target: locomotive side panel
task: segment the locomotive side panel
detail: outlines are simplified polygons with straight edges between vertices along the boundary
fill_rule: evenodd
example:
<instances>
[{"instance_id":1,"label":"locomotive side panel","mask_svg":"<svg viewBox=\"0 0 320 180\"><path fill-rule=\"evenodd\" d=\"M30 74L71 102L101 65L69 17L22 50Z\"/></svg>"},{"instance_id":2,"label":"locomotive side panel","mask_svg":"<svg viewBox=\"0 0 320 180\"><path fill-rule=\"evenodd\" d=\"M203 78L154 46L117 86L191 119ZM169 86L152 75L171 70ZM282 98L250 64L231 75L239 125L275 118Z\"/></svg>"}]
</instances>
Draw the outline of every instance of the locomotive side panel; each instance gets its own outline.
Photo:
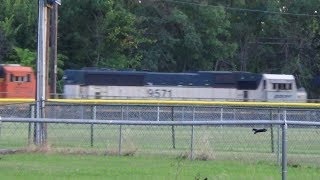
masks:
<instances>
[{"instance_id":1,"label":"locomotive side panel","mask_svg":"<svg viewBox=\"0 0 320 180\"><path fill-rule=\"evenodd\" d=\"M70 86L65 86L65 91L67 92L65 98L78 98L101 99L114 99L118 98L123 99L166 99L205 100L240 100L236 95L236 89L218 88L185 87L161 86L98 86L79 86L77 87L68 85Z\"/></svg>"},{"instance_id":2,"label":"locomotive side panel","mask_svg":"<svg viewBox=\"0 0 320 180\"><path fill-rule=\"evenodd\" d=\"M176 99L197 100L222 100L233 99L233 100L237 98L236 96L235 89L220 88L204 87L173 87L169 86L167 87L147 87L146 91L148 99L149 98L161 98Z\"/></svg>"},{"instance_id":3,"label":"locomotive side panel","mask_svg":"<svg viewBox=\"0 0 320 180\"><path fill-rule=\"evenodd\" d=\"M70 85L64 85L64 98L73 99L81 98L80 91L80 85L74 84Z\"/></svg>"}]
</instances>

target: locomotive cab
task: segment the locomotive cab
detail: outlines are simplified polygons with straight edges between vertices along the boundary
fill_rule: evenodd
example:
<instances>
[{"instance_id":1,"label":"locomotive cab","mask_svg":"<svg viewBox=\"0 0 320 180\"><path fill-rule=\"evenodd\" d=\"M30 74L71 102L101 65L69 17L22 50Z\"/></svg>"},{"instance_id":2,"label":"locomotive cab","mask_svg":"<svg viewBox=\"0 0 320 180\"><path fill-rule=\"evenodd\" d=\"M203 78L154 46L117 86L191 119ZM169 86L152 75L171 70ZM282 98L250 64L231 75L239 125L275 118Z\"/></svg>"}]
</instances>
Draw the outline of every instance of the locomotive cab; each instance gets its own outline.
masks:
<instances>
[{"instance_id":1,"label":"locomotive cab","mask_svg":"<svg viewBox=\"0 0 320 180\"><path fill-rule=\"evenodd\" d=\"M261 98L267 101L275 101L294 102L292 101L298 102L296 101L305 102L306 100L306 95L305 91L301 90L298 91L298 89L296 85L295 79L293 75L289 75L269 74L263 74L263 78L261 83L262 85L263 97Z\"/></svg>"},{"instance_id":2,"label":"locomotive cab","mask_svg":"<svg viewBox=\"0 0 320 180\"><path fill-rule=\"evenodd\" d=\"M14 64L15 65L1 65L0 68L0 98L35 98L35 92L36 82L34 73L31 67L27 67Z\"/></svg>"}]
</instances>

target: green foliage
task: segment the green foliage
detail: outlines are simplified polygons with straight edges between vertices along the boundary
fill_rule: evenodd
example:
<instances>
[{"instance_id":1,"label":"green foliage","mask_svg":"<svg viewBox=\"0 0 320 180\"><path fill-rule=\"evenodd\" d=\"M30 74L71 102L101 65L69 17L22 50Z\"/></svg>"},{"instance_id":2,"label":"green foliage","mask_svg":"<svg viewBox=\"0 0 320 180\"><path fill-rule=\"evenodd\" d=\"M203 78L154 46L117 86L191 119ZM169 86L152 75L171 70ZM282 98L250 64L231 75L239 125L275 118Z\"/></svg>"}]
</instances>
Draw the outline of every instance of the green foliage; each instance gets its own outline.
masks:
<instances>
[{"instance_id":1,"label":"green foliage","mask_svg":"<svg viewBox=\"0 0 320 180\"><path fill-rule=\"evenodd\" d=\"M9 16L11 17L5 17L3 21L0 21L0 26L3 32L3 35L12 41L14 41L14 39L17 34L17 33L21 27L21 25L17 26L19 27L14 27L13 23L14 19L14 15Z\"/></svg>"},{"instance_id":2,"label":"green foliage","mask_svg":"<svg viewBox=\"0 0 320 180\"><path fill-rule=\"evenodd\" d=\"M5 62L14 63L20 63L20 58L24 58L27 53L28 59L32 53L26 52L30 50L28 49L33 49L30 51L35 51L36 41L36 22L37 16L36 18L37 8L37 2L32 0L0 0L0 27L2 36L6 38L9 41L6 44L8 50L2 62L7 63ZM26 50L25 52L21 52L22 49ZM21 61L31 61L29 59ZM16 49L16 47L20 47L21 49Z\"/></svg>"},{"instance_id":3,"label":"green foliage","mask_svg":"<svg viewBox=\"0 0 320 180\"><path fill-rule=\"evenodd\" d=\"M310 89L310 78L318 74L320 66L320 47L314 45L314 40L320 36L320 7L319 0L296 0L264 1L260 0L248 1L244 0L236 1L215 0L199 1L184 0L180 1L157 1L147 0L135 1L97 0L93 1L73 0L65 0L59 8L58 53L64 57L59 59L61 70L68 68L79 68L93 66L120 69L130 68L172 72L202 70L236 70L263 73L281 73L294 74L298 79L300 85ZM30 64L36 51L37 39L37 1L31 0L0 0L0 61Z\"/></svg>"},{"instance_id":4,"label":"green foliage","mask_svg":"<svg viewBox=\"0 0 320 180\"><path fill-rule=\"evenodd\" d=\"M159 71L177 71L200 70L212 70L216 61L228 59L232 57L236 49L236 44L231 41L229 32L230 24L223 8L217 8L201 7L186 5L176 5L164 2L146 2L141 5L141 7L137 7L134 12L142 20L141 24L145 31L145 35L152 40L148 45L142 46L143 50L142 68Z\"/></svg>"},{"instance_id":5,"label":"green foliage","mask_svg":"<svg viewBox=\"0 0 320 180\"><path fill-rule=\"evenodd\" d=\"M64 67L64 62L65 62L69 61L68 57L62 54L58 54L57 61L57 81L56 85L57 89L56 88L57 93L62 93L63 91L63 71L62 67Z\"/></svg>"},{"instance_id":6,"label":"green foliage","mask_svg":"<svg viewBox=\"0 0 320 180\"><path fill-rule=\"evenodd\" d=\"M10 50L10 46L9 42L4 33L2 30L1 25L0 28L0 62L3 62L6 57L7 57Z\"/></svg>"},{"instance_id":7,"label":"green foliage","mask_svg":"<svg viewBox=\"0 0 320 180\"><path fill-rule=\"evenodd\" d=\"M36 69L35 64L36 66L36 52L33 52L28 49L24 49L16 47L13 49L15 50L18 57L20 61L20 64L24 66L30 66L34 68L32 69Z\"/></svg>"},{"instance_id":8,"label":"green foliage","mask_svg":"<svg viewBox=\"0 0 320 180\"><path fill-rule=\"evenodd\" d=\"M14 46L22 47L24 48L35 49L36 45L36 41L37 13L38 12L37 5L37 1L31 0L0 0L0 2L2 9L0 9L0 26L2 26L8 39L12 41Z\"/></svg>"},{"instance_id":9,"label":"green foliage","mask_svg":"<svg viewBox=\"0 0 320 180\"><path fill-rule=\"evenodd\" d=\"M66 13L62 14L60 19L60 29L63 29L59 32L64 38L60 40L62 44L61 48L66 51L62 52L71 59L76 59L76 61L66 63L67 68L68 67L78 68L88 66L123 68L135 68L141 66L139 64L141 57L137 51L139 44L145 41L139 32L139 30L135 28L136 22L134 15L124 9L118 1L77 1L64 1L65 6L60 10ZM76 3L77 7L71 6ZM72 17L78 17L77 20Z\"/></svg>"}]
</instances>

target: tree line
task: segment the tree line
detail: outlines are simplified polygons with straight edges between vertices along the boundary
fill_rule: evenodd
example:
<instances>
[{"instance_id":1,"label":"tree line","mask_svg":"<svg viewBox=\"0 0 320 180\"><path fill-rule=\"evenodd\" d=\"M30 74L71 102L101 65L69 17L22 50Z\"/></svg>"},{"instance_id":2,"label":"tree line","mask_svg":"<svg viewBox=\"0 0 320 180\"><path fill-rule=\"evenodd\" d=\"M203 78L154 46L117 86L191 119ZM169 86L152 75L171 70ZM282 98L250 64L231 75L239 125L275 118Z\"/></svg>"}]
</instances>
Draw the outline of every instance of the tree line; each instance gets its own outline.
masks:
<instances>
[{"instance_id":1,"label":"tree line","mask_svg":"<svg viewBox=\"0 0 320 180\"><path fill-rule=\"evenodd\" d=\"M307 89L312 98L319 98L320 93L311 83L313 77L319 74L320 60L320 4L318 0L273 0L267 1L257 0L100 0L63 0L59 10L58 39L58 60L61 80L62 69L78 69L84 67L101 67L119 69L131 69L167 72L181 72L202 70L217 71L247 71L259 73L274 73L293 74L297 79L299 85ZM0 63L17 63L34 66L36 61L37 29L37 0L0 0Z\"/></svg>"}]
</instances>

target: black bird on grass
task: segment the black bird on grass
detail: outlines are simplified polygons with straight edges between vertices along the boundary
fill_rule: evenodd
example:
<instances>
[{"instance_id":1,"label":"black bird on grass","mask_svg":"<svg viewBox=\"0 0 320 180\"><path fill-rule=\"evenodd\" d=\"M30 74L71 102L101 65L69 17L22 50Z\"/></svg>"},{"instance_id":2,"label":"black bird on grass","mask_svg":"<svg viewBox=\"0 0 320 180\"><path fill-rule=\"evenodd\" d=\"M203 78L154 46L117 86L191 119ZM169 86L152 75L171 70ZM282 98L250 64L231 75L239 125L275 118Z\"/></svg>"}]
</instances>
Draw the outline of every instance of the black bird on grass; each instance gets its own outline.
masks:
<instances>
[{"instance_id":1,"label":"black bird on grass","mask_svg":"<svg viewBox=\"0 0 320 180\"><path fill-rule=\"evenodd\" d=\"M255 134L262 132L266 132L268 130L264 128L260 129L253 128L252 131L254 131L254 135Z\"/></svg>"}]
</instances>

